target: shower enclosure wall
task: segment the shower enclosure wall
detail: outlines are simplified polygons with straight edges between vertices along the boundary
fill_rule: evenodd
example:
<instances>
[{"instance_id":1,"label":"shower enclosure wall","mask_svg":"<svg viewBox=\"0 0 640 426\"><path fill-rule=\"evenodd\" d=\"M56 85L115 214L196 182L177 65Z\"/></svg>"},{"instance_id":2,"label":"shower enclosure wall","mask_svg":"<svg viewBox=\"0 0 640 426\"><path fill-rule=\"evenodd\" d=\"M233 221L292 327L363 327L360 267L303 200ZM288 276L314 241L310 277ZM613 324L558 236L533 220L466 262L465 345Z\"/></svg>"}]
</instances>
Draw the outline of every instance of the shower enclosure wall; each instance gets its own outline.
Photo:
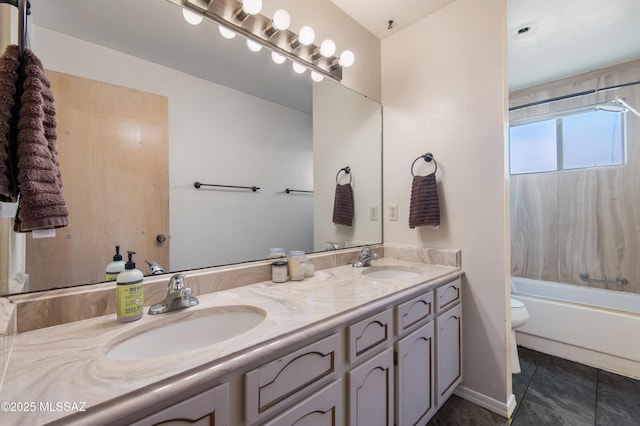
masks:
<instances>
[{"instance_id":1,"label":"shower enclosure wall","mask_svg":"<svg viewBox=\"0 0 640 426\"><path fill-rule=\"evenodd\" d=\"M570 284L569 291L576 286L640 295L640 118L631 111L626 114L626 133L625 160L622 165L585 168L553 172L512 175L510 180L511 248L512 276L547 282ZM621 98L637 110L640 105L640 59L517 92L510 93L510 122L516 122L578 109ZM545 336L547 327L527 327L526 333L536 336L538 340L534 349L553 354L554 336ZM593 364L584 357L563 353L558 355ZM554 306L550 305L544 309L549 317L546 321L554 321ZM603 332L616 327L615 322L598 325ZM519 109L512 108L541 101L540 105ZM629 345L630 334L627 339L620 337L618 344ZM577 330L584 324L574 323L569 326ZM628 313L640 320L639 313ZM635 359L636 365L640 368L640 359ZM517 338L519 343L530 340ZM577 350L582 346L575 343ZM607 369L607 365L598 366Z\"/></svg>"}]
</instances>

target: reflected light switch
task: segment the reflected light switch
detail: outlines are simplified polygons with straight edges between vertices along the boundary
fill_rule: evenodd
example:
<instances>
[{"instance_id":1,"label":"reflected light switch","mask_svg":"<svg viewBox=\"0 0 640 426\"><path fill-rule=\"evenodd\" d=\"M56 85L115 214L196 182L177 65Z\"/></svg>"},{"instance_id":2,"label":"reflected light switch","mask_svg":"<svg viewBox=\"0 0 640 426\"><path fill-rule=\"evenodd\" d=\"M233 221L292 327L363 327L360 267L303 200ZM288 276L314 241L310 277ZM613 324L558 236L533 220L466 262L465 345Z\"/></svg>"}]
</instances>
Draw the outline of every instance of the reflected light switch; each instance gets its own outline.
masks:
<instances>
[{"instance_id":1,"label":"reflected light switch","mask_svg":"<svg viewBox=\"0 0 640 426\"><path fill-rule=\"evenodd\" d=\"M369 208L370 214L370 221L377 221L378 219L378 207L376 206L370 206L370 210Z\"/></svg>"}]
</instances>

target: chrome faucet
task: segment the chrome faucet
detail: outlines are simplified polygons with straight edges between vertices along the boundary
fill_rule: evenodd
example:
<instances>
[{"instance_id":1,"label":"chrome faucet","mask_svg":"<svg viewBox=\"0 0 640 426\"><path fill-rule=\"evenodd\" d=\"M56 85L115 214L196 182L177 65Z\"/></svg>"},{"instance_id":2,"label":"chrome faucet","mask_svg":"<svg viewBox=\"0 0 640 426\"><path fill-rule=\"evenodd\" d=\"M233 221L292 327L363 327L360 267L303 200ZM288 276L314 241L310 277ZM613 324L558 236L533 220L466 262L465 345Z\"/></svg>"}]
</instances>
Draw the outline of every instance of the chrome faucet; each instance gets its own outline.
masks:
<instances>
[{"instance_id":1,"label":"chrome faucet","mask_svg":"<svg viewBox=\"0 0 640 426\"><path fill-rule=\"evenodd\" d=\"M326 241L327 245L328 243L329 249L327 250L337 250L340 248L340 244L337 242L330 241Z\"/></svg>"},{"instance_id":2,"label":"chrome faucet","mask_svg":"<svg viewBox=\"0 0 640 426\"><path fill-rule=\"evenodd\" d=\"M161 265L154 261L146 260L145 261L149 266L149 271L148 275L153 275L164 274L165 272Z\"/></svg>"},{"instance_id":3,"label":"chrome faucet","mask_svg":"<svg viewBox=\"0 0 640 426\"><path fill-rule=\"evenodd\" d=\"M370 246L364 246L360 253L358 260L351 265L355 268L365 267L370 266L372 260L376 260L380 258L379 253L371 253L371 250L380 247L377 245Z\"/></svg>"},{"instance_id":4,"label":"chrome faucet","mask_svg":"<svg viewBox=\"0 0 640 426\"><path fill-rule=\"evenodd\" d=\"M197 298L192 295L192 289L186 288L184 283L186 278L184 274L177 274L172 276L169 282L168 287L167 295L163 301L150 307L148 312L150 315L154 315L181 309L197 305L199 302Z\"/></svg>"}]
</instances>

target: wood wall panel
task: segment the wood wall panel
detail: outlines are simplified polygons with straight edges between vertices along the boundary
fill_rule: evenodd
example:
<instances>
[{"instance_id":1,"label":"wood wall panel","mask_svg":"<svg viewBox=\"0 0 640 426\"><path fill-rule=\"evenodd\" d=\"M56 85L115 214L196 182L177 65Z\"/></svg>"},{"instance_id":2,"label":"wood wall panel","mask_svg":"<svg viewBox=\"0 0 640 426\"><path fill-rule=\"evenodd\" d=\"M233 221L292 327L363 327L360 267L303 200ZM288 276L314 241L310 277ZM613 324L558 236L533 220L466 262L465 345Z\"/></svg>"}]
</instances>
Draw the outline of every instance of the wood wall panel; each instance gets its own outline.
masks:
<instances>
[{"instance_id":1,"label":"wood wall panel","mask_svg":"<svg viewBox=\"0 0 640 426\"><path fill-rule=\"evenodd\" d=\"M144 259L155 260L169 271L169 245L156 243L156 234L164 233L169 237L168 158L168 101L166 97L62 73L47 71L55 98L59 157L64 187L63 194L70 213L70 227L57 229L55 238L37 239L27 238L26 271L29 275L29 287L32 291L76 284L102 282L105 278L105 267L112 259L115 245L120 245L124 259L128 250L136 251L136 266L144 272L148 269Z\"/></svg>"}]
</instances>

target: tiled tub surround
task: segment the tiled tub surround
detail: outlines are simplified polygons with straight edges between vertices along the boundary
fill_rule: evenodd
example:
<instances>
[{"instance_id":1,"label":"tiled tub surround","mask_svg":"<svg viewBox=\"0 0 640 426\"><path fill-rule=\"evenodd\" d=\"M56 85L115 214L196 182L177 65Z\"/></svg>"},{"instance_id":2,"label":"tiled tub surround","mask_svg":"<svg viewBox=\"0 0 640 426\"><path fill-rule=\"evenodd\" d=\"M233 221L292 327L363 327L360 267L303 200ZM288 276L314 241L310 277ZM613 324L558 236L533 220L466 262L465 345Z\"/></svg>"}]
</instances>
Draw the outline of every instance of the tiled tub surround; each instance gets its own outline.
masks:
<instances>
[{"instance_id":1,"label":"tiled tub surround","mask_svg":"<svg viewBox=\"0 0 640 426\"><path fill-rule=\"evenodd\" d=\"M251 305L266 311L266 319L256 327L238 336L208 347L183 354L140 361L116 361L104 356L105 344L128 330L163 319L163 315L155 317L146 315L139 321L120 325L112 314L17 334L3 388L0 394L0 401L47 402L83 402L88 410L63 420L66 425L72 422L98 424L112 422L141 415L144 408L160 401L167 404L175 403L224 381L241 368L245 371L294 344L298 346L317 340L318 336L334 331L370 312L380 310L418 291L427 291L462 275L460 267L423 264L384 257L376 265L403 265L421 269L424 275L410 279L381 281L363 277L360 270L347 265L320 270L314 276L303 281L274 284L269 281L206 294L195 291L200 300L200 305L179 312L167 314L178 318L195 315L211 307L241 305ZM37 411L28 413L3 413L3 422L10 424L23 422L40 424L64 417L70 413ZM241 390L231 387L232 398L240 397ZM313 259L317 267L323 261Z\"/></svg>"}]
</instances>

